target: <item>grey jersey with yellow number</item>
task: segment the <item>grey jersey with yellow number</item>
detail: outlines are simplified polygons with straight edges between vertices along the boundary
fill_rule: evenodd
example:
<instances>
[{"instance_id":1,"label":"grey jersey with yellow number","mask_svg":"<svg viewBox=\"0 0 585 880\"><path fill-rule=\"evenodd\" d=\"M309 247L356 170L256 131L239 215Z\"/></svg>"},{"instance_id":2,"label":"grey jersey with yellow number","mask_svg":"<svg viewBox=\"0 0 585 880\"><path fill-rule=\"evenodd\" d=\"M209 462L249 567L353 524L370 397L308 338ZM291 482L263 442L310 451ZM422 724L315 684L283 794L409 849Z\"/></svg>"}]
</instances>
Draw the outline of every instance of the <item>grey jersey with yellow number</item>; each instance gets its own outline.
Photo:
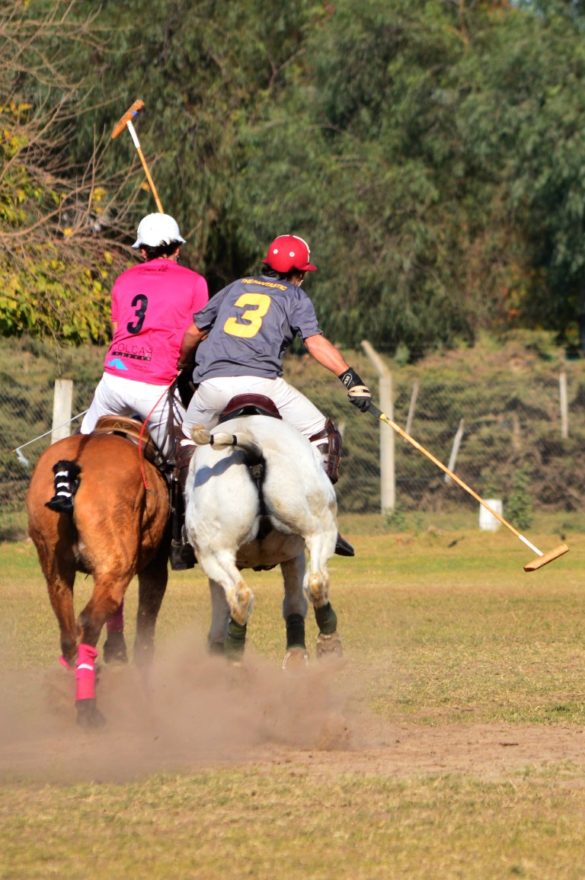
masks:
<instances>
[{"instance_id":1,"label":"grey jersey with yellow number","mask_svg":"<svg viewBox=\"0 0 585 880\"><path fill-rule=\"evenodd\" d=\"M194 374L195 383L214 377L251 375L272 378L282 375L282 356L295 335L305 338L321 333L312 302L302 289L286 281L265 276L243 278L234 282L212 297L206 306L194 315L194 321L199 330L209 330L209 335L198 347L196 355L197 364Z\"/></svg>"}]
</instances>

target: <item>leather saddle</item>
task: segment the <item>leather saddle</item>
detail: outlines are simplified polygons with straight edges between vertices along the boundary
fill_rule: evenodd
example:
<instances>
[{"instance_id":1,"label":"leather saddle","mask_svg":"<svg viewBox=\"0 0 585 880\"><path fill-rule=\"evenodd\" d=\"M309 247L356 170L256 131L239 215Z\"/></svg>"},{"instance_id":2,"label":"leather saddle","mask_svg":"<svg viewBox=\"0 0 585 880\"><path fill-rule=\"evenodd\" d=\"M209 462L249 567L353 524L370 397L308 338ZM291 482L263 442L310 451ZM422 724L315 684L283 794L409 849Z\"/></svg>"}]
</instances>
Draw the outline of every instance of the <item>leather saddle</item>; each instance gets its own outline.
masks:
<instances>
[{"instance_id":1,"label":"leather saddle","mask_svg":"<svg viewBox=\"0 0 585 880\"><path fill-rule=\"evenodd\" d=\"M116 415L107 415L99 418L93 432L100 434L113 434L124 437L138 447L141 446L145 458L161 470L165 468L165 459L141 421L128 417Z\"/></svg>"},{"instance_id":2,"label":"leather saddle","mask_svg":"<svg viewBox=\"0 0 585 880\"><path fill-rule=\"evenodd\" d=\"M231 419L247 415L262 415L282 419L281 415L273 401L265 395L250 393L233 396L219 416L219 424Z\"/></svg>"}]
</instances>

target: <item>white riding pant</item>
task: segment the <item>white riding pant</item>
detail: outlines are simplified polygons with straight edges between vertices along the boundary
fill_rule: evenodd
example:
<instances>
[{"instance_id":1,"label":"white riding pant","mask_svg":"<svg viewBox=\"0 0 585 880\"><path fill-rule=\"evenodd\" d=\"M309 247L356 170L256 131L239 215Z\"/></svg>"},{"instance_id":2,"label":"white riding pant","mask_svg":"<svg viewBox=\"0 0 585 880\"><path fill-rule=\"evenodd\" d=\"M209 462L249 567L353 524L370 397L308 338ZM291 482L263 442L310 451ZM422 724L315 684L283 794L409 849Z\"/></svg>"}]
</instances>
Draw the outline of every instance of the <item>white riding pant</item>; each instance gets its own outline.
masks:
<instances>
[{"instance_id":1,"label":"white riding pant","mask_svg":"<svg viewBox=\"0 0 585 880\"><path fill-rule=\"evenodd\" d=\"M163 454L168 456L170 449L168 435L168 385L156 385L129 379L104 373L96 388L92 402L83 419L80 430L84 434L92 433L100 416L119 415L132 416L136 414L143 420L148 419L147 427L152 438ZM180 425L185 415L185 411L175 391L173 403L176 424Z\"/></svg>"},{"instance_id":2,"label":"white riding pant","mask_svg":"<svg viewBox=\"0 0 585 880\"><path fill-rule=\"evenodd\" d=\"M252 376L237 376L233 377L217 377L205 380L200 384L189 405L183 424L183 431L190 439L192 428L196 425L201 425L209 429L217 425L219 416L232 397L242 394L251 393L263 395L271 399L277 407L283 419L309 438L325 427L326 418L311 401L282 378L267 378Z\"/></svg>"}]
</instances>

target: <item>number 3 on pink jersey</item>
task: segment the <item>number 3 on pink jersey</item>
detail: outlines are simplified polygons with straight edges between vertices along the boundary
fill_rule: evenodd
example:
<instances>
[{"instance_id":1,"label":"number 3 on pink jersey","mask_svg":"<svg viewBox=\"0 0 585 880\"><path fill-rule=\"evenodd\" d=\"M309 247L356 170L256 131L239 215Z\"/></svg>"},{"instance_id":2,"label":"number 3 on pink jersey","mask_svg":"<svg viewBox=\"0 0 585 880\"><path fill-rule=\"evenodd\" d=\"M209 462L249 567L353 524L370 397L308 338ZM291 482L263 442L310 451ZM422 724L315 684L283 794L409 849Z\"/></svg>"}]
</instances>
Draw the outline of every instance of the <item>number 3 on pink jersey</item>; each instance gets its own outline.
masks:
<instances>
[{"instance_id":1,"label":"number 3 on pink jersey","mask_svg":"<svg viewBox=\"0 0 585 880\"><path fill-rule=\"evenodd\" d=\"M244 293L233 303L236 307L244 309L238 317L231 317L226 320L223 329L228 334L244 338L251 338L257 335L261 328L263 319L267 313L271 304L270 296L260 293Z\"/></svg>"}]
</instances>

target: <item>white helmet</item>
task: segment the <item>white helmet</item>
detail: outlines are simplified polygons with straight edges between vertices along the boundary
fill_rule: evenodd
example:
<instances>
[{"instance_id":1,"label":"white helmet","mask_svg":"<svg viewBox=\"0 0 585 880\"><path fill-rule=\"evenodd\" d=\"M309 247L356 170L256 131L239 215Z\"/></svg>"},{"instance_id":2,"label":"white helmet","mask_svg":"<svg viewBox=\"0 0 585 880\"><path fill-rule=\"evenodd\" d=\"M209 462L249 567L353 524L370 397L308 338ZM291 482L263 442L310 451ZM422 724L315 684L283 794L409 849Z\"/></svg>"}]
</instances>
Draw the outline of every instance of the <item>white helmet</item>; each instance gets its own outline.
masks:
<instances>
[{"instance_id":1,"label":"white helmet","mask_svg":"<svg viewBox=\"0 0 585 880\"><path fill-rule=\"evenodd\" d=\"M141 220L137 230L137 238L132 247L139 248L143 246L156 247L163 245L168 245L173 242L184 243L185 239L181 236L178 224L172 216L162 213L151 213Z\"/></svg>"}]
</instances>

